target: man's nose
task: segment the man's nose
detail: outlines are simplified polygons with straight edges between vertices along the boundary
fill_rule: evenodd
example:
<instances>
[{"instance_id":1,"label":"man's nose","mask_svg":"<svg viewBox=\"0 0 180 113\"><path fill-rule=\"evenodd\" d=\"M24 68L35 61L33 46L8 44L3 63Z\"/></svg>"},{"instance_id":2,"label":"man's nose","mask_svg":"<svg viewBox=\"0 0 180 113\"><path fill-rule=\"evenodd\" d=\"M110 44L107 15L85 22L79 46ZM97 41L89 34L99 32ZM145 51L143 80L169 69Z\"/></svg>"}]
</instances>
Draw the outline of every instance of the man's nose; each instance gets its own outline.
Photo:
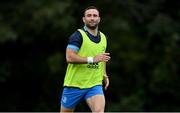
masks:
<instances>
[{"instance_id":1,"label":"man's nose","mask_svg":"<svg viewBox=\"0 0 180 113\"><path fill-rule=\"evenodd\" d=\"M90 19L93 20L96 18L93 16L91 16Z\"/></svg>"}]
</instances>

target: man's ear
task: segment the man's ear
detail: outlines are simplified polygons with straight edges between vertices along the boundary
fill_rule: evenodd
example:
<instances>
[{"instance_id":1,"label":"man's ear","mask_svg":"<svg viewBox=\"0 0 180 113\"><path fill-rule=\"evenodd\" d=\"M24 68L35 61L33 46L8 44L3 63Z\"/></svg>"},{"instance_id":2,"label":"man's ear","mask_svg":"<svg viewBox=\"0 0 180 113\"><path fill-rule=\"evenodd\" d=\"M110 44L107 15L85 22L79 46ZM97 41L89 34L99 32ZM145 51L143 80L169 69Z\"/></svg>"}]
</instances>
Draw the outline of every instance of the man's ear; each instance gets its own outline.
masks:
<instances>
[{"instance_id":1,"label":"man's ear","mask_svg":"<svg viewBox=\"0 0 180 113\"><path fill-rule=\"evenodd\" d=\"M86 18L82 17L83 22L85 23L85 19Z\"/></svg>"},{"instance_id":2,"label":"man's ear","mask_svg":"<svg viewBox=\"0 0 180 113\"><path fill-rule=\"evenodd\" d=\"M99 16L99 21L98 21L100 24L101 19Z\"/></svg>"}]
</instances>

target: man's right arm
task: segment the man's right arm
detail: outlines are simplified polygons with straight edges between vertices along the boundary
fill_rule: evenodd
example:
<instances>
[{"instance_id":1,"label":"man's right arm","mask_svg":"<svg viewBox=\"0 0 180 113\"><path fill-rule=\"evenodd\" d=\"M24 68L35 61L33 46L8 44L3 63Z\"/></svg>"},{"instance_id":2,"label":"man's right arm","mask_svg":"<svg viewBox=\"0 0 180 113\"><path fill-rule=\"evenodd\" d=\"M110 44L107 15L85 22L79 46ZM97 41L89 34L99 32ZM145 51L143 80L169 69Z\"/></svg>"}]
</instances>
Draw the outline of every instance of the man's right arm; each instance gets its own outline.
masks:
<instances>
[{"instance_id":1,"label":"man's right arm","mask_svg":"<svg viewBox=\"0 0 180 113\"><path fill-rule=\"evenodd\" d=\"M67 63L87 63L87 58L85 57L80 57L77 53L77 51L72 50L74 49L68 48L66 50L66 59Z\"/></svg>"},{"instance_id":2,"label":"man's right arm","mask_svg":"<svg viewBox=\"0 0 180 113\"><path fill-rule=\"evenodd\" d=\"M79 56L76 51L72 50L74 49L67 48L66 51L66 59L67 63L79 63L83 64L84 63L88 63L88 56L86 57ZM98 55L94 57L93 58L93 63L101 62L105 62L109 61L110 58L109 53L103 53Z\"/></svg>"},{"instance_id":3,"label":"man's right arm","mask_svg":"<svg viewBox=\"0 0 180 113\"><path fill-rule=\"evenodd\" d=\"M67 63L87 63L87 59L83 57L81 57L76 53L78 53L80 48L82 44L82 37L79 31L74 32L69 38L68 43L66 50L66 59Z\"/></svg>"},{"instance_id":4,"label":"man's right arm","mask_svg":"<svg viewBox=\"0 0 180 113\"><path fill-rule=\"evenodd\" d=\"M82 44L82 37L80 33L78 32L80 31L76 31L75 33L71 35L69 39L68 44L66 51L66 59L67 63L91 63L89 62L94 63L96 63L102 61L102 62L106 62L110 59L109 54L110 53L104 53L96 56L92 56L91 58L91 56L83 57L78 55L79 50Z\"/></svg>"}]
</instances>

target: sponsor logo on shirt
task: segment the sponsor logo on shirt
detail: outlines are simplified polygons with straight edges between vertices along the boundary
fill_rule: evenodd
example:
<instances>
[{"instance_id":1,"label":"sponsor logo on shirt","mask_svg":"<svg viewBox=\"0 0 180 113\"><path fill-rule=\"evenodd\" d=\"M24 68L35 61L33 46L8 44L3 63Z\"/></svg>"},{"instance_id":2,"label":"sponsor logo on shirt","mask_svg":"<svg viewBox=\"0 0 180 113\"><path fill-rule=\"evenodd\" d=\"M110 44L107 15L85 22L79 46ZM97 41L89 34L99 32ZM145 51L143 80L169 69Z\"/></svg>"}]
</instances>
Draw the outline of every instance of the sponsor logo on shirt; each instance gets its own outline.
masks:
<instances>
[{"instance_id":1,"label":"sponsor logo on shirt","mask_svg":"<svg viewBox=\"0 0 180 113\"><path fill-rule=\"evenodd\" d=\"M99 69L99 64L97 63L90 63L92 64L88 64L87 67L88 68L95 69Z\"/></svg>"}]
</instances>

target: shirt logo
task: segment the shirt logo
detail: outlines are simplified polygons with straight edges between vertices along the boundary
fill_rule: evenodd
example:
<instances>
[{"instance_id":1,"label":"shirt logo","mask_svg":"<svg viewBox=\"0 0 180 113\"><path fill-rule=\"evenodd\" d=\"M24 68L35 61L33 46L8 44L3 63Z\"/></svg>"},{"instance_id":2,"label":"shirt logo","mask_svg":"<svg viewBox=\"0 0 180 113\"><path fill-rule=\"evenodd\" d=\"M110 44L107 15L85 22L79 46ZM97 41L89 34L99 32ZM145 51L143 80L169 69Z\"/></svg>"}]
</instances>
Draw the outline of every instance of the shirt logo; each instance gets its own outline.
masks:
<instances>
[{"instance_id":1,"label":"shirt logo","mask_svg":"<svg viewBox=\"0 0 180 113\"><path fill-rule=\"evenodd\" d=\"M87 68L98 69L99 69L99 64L97 63L90 63L92 64L88 64L87 67Z\"/></svg>"},{"instance_id":2,"label":"shirt logo","mask_svg":"<svg viewBox=\"0 0 180 113\"><path fill-rule=\"evenodd\" d=\"M64 96L62 99L62 102L66 103L67 101L67 97Z\"/></svg>"}]
</instances>

